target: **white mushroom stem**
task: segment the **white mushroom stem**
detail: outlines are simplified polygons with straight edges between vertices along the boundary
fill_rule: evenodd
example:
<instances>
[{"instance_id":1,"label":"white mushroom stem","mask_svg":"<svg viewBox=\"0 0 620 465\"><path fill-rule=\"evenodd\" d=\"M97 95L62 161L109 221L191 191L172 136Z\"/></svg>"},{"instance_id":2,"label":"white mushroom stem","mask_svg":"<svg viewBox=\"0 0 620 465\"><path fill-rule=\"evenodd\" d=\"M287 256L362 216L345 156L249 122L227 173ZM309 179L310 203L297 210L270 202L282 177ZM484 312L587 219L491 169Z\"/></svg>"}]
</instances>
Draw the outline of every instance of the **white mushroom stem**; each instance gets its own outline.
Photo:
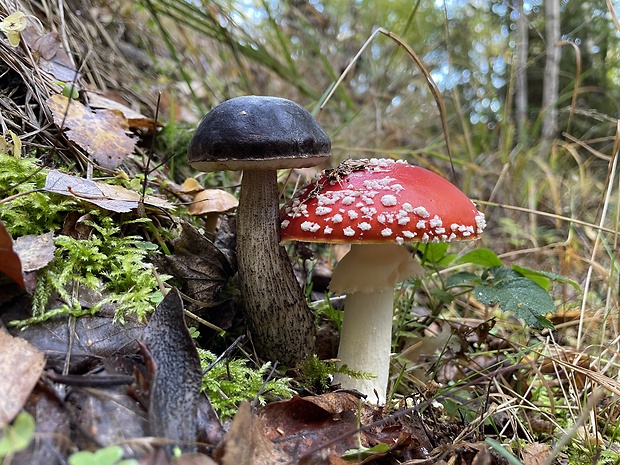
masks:
<instances>
[{"instance_id":1,"label":"white mushroom stem","mask_svg":"<svg viewBox=\"0 0 620 465\"><path fill-rule=\"evenodd\" d=\"M334 270L330 287L333 292L346 295L338 357L342 364L353 370L377 375L372 379L355 379L343 374L336 374L335 381L344 389L354 389L366 395L369 402L385 405L389 376L393 314L394 289L397 282L424 275L423 269L402 246L395 244L353 244L349 253L338 264Z\"/></svg>"}]
</instances>

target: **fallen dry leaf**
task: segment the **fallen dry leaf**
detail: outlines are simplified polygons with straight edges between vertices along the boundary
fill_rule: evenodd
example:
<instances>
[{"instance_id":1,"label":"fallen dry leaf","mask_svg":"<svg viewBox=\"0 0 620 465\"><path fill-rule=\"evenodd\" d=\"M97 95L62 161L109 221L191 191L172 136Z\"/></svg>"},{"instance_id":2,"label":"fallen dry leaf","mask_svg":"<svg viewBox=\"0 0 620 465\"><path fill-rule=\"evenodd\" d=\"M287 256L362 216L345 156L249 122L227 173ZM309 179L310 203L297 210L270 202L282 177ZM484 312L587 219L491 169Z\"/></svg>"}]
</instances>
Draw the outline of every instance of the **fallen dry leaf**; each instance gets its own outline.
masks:
<instances>
[{"instance_id":1,"label":"fallen dry leaf","mask_svg":"<svg viewBox=\"0 0 620 465\"><path fill-rule=\"evenodd\" d=\"M226 435L223 443L217 449L214 454L214 458L220 460L221 465L271 465L288 462L291 458L282 451L266 437L259 418L252 413L250 403L243 401L233 419L229 432Z\"/></svg>"},{"instance_id":2,"label":"fallen dry leaf","mask_svg":"<svg viewBox=\"0 0 620 465\"><path fill-rule=\"evenodd\" d=\"M133 129L137 129L148 130L149 132L153 132L156 126L156 121L153 119L145 116L138 112L133 110L125 105L98 93L92 91L88 91L87 94L90 107L97 109L112 110L119 110L127 120L129 127Z\"/></svg>"},{"instance_id":3,"label":"fallen dry leaf","mask_svg":"<svg viewBox=\"0 0 620 465\"><path fill-rule=\"evenodd\" d=\"M12 421L23 406L40 377L45 365L45 359L43 353L29 344L26 340L12 336L3 330L0 330L0 371L1 375L0 380L0 429Z\"/></svg>"},{"instance_id":4,"label":"fallen dry leaf","mask_svg":"<svg viewBox=\"0 0 620 465\"><path fill-rule=\"evenodd\" d=\"M523 465L539 465L543 464L546 460L548 456L551 451L551 447L546 444L535 442L524 445L523 451Z\"/></svg>"},{"instance_id":5,"label":"fallen dry leaf","mask_svg":"<svg viewBox=\"0 0 620 465\"><path fill-rule=\"evenodd\" d=\"M55 32L47 32L42 35L35 27L28 26L22 34L22 36L30 48L41 69L50 74L59 81L68 82L78 81L81 76L76 70L69 56L63 47L59 34Z\"/></svg>"},{"instance_id":6,"label":"fallen dry leaf","mask_svg":"<svg viewBox=\"0 0 620 465\"><path fill-rule=\"evenodd\" d=\"M48 233L36 236L30 235L17 238L14 244L14 250L19 256L23 272L31 272L39 270L43 268L53 260L55 247L53 239L53 231Z\"/></svg>"},{"instance_id":7,"label":"fallen dry leaf","mask_svg":"<svg viewBox=\"0 0 620 465\"><path fill-rule=\"evenodd\" d=\"M181 186L181 191L182 193L191 194L195 194L205 189L204 188L195 178L187 178L183 183Z\"/></svg>"},{"instance_id":8,"label":"fallen dry leaf","mask_svg":"<svg viewBox=\"0 0 620 465\"><path fill-rule=\"evenodd\" d=\"M140 194L120 186L100 183L66 174L57 170L53 170L48 173L46 180L45 190L59 194L73 197L79 200L89 202L107 210L119 213L125 213L137 208L140 202L141 198ZM151 196L145 196L143 199L144 205L159 208L168 209L174 206L165 200Z\"/></svg>"},{"instance_id":9,"label":"fallen dry leaf","mask_svg":"<svg viewBox=\"0 0 620 465\"><path fill-rule=\"evenodd\" d=\"M189 206L189 215L204 215L224 213L238 206L238 199L233 195L221 189L206 189L199 192L195 195L193 203Z\"/></svg>"},{"instance_id":10,"label":"fallen dry leaf","mask_svg":"<svg viewBox=\"0 0 620 465\"><path fill-rule=\"evenodd\" d=\"M102 110L95 112L85 106L76 100L68 98L60 94L53 94L46 102L53 115L55 124L62 128L67 128L67 137L85 150L102 167L112 170L116 169L126 156L132 153L137 141L127 135L129 127L126 119L119 110Z\"/></svg>"},{"instance_id":11,"label":"fallen dry leaf","mask_svg":"<svg viewBox=\"0 0 620 465\"><path fill-rule=\"evenodd\" d=\"M13 240L2 222L0 220L0 273L2 273L9 277L23 288L25 288L25 285L22 272L22 268L19 256L14 250L13 245Z\"/></svg>"}]
</instances>

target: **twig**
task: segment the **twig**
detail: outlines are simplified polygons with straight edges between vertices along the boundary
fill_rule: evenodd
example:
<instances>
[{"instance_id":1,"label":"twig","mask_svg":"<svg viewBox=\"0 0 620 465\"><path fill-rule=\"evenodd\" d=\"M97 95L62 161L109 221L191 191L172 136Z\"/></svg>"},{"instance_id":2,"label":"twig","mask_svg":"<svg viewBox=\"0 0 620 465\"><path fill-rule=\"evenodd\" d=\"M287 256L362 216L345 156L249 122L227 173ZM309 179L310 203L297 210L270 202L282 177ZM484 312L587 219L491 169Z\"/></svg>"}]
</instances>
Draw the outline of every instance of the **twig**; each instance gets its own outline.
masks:
<instances>
[{"instance_id":1,"label":"twig","mask_svg":"<svg viewBox=\"0 0 620 465\"><path fill-rule=\"evenodd\" d=\"M203 376L225 357L227 357L230 352L245 338L245 335L241 335L219 356L205 368L202 372Z\"/></svg>"}]
</instances>

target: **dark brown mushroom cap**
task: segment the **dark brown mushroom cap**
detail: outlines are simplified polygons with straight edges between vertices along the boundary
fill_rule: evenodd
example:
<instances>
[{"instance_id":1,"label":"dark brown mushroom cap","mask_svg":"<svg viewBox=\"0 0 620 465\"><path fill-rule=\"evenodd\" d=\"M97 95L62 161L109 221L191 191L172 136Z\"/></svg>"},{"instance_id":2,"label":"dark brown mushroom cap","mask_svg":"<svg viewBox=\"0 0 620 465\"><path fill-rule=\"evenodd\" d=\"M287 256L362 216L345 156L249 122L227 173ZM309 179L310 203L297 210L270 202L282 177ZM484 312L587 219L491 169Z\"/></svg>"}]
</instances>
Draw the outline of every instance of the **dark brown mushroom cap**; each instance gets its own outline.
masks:
<instances>
[{"instance_id":1,"label":"dark brown mushroom cap","mask_svg":"<svg viewBox=\"0 0 620 465\"><path fill-rule=\"evenodd\" d=\"M212 109L201 121L188 147L188 160L193 167L201 171L238 170L296 168L314 166L330 155L331 145L330 139L315 118L306 109L291 101L283 98L262 96L243 96L226 101Z\"/></svg>"}]
</instances>

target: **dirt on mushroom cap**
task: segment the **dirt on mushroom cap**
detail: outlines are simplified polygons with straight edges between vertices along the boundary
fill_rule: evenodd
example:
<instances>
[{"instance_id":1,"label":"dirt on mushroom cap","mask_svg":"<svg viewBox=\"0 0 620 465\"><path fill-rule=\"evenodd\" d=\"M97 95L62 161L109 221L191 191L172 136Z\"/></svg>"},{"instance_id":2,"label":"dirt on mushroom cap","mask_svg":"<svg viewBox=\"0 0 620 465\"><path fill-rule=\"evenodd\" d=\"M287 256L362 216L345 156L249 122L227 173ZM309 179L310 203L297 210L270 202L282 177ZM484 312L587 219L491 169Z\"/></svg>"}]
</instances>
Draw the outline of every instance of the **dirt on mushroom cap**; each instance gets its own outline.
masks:
<instances>
[{"instance_id":1,"label":"dirt on mushroom cap","mask_svg":"<svg viewBox=\"0 0 620 465\"><path fill-rule=\"evenodd\" d=\"M435 173L400 160L380 159L346 161L334 170L328 171L302 190L281 209L281 241L370 243L419 241L424 242L442 242L454 240L469 240L478 238L485 226L484 214L479 212L471 200L455 186Z\"/></svg>"}]
</instances>

